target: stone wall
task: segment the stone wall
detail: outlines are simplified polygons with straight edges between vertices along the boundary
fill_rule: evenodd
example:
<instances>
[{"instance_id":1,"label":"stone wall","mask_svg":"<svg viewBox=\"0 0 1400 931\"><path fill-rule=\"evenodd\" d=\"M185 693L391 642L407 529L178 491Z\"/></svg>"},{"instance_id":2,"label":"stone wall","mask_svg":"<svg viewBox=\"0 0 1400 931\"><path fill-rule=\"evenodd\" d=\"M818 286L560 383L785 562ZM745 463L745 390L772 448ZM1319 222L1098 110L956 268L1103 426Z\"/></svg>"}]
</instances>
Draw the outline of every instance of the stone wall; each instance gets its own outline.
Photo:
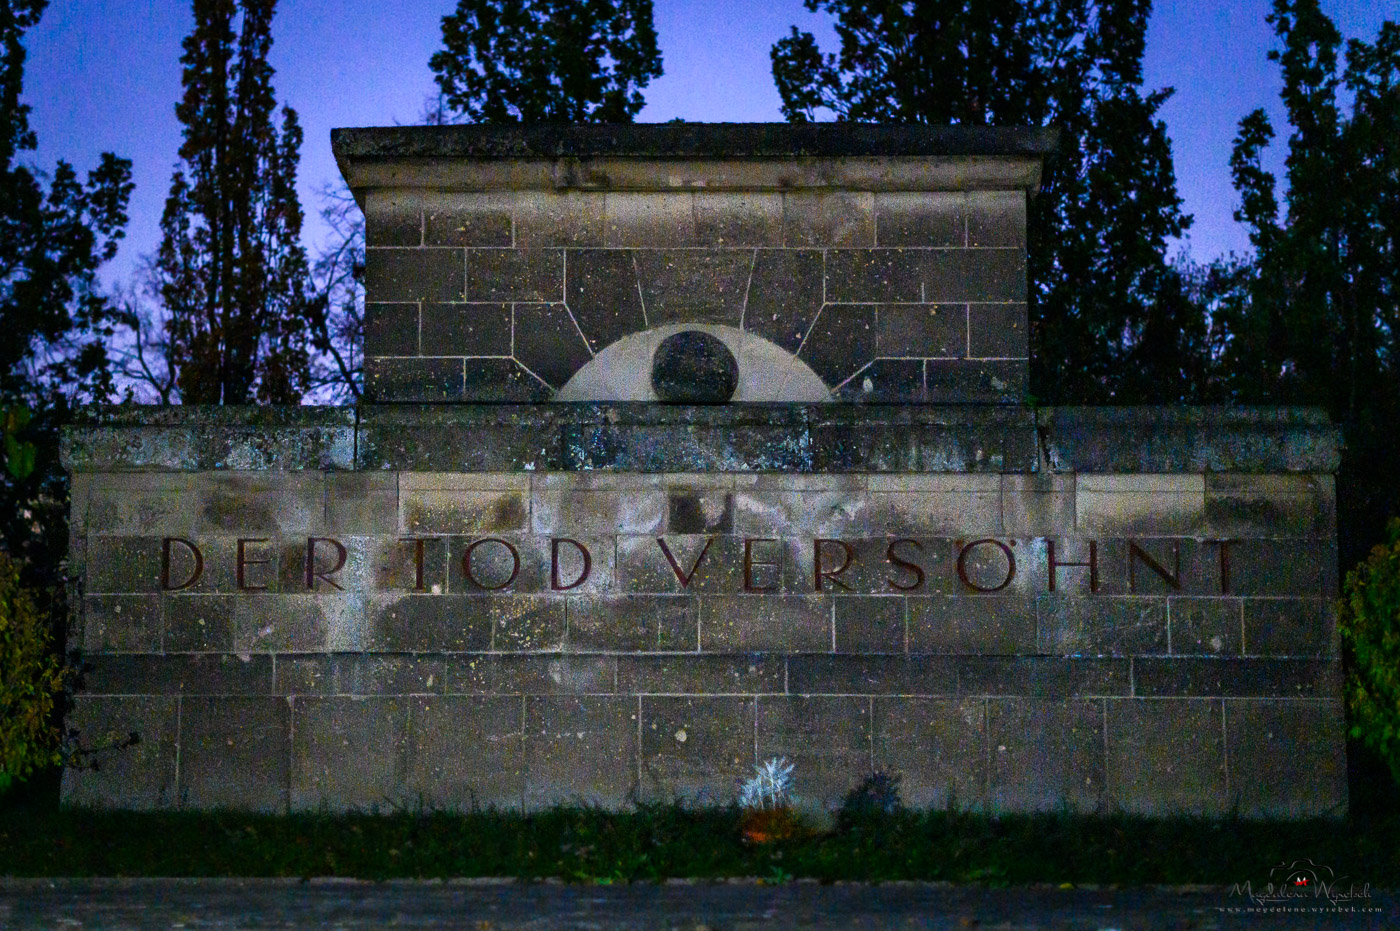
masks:
<instances>
[{"instance_id":1,"label":"stone wall","mask_svg":"<svg viewBox=\"0 0 1400 931\"><path fill-rule=\"evenodd\" d=\"M116 417L69 434L65 456L74 473L74 557L80 580L77 636L88 666L72 719L89 746L137 732L141 742L65 780L67 803L148 807L242 807L273 811L417 804L527 808L577 800L619 807L636 798L727 803L755 761L782 754L796 762L797 790L813 804L831 805L876 767L902 771L907 802L936 806L1298 816L1342 811L1346 801L1335 628L1334 433L1319 417L1287 411L872 409L857 419L834 407L677 409L659 426L653 406L561 406L553 408L469 407L368 412L166 412L162 418Z\"/></svg>"}]
</instances>

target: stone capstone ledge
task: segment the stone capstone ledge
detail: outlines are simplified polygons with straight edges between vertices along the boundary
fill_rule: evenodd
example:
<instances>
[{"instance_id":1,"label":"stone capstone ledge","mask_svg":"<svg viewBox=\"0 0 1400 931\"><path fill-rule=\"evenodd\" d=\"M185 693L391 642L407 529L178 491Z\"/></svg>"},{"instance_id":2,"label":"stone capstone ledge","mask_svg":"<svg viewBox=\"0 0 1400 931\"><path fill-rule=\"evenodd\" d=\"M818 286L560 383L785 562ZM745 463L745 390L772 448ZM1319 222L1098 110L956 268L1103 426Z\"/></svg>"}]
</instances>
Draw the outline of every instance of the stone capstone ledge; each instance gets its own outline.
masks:
<instances>
[{"instance_id":1,"label":"stone capstone ledge","mask_svg":"<svg viewBox=\"0 0 1400 931\"><path fill-rule=\"evenodd\" d=\"M1300 408L1042 408L965 405L684 405L559 403L544 405L371 406L357 408L117 407L64 430L61 461L70 472L142 471L301 470L722 472L831 473L992 473L1335 472L1339 461L1340 435L1321 410Z\"/></svg>"}]
</instances>

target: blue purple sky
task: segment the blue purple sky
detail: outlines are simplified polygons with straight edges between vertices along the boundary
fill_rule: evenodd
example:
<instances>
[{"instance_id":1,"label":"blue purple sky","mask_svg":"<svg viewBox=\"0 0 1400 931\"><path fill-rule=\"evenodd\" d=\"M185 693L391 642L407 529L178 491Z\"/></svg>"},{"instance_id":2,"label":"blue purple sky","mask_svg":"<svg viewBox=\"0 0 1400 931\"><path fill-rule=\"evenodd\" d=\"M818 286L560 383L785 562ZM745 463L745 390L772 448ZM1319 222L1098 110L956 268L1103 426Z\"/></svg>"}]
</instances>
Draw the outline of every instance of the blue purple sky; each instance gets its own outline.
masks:
<instances>
[{"instance_id":1,"label":"blue purple sky","mask_svg":"<svg viewBox=\"0 0 1400 931\"><path fill-rule=\"evenodd\" d=\"M27 37L26 95L41 145L36 160L42 167L63 156L82 169L95 164L98 152L109 149L133 159L136 186L127 241L106 279L120 281L158 241L158 223L180 139L173 107L180 93L180 44L191 23L187 3L176 0L53 0L42 21ZM313 251L325 231L316 218L321 187L339 178L329 147L330 128L416 122L434 86L427 61L441 43L440 22L455 0L283 0L274 27L275 88L280 98L298 110L306 135L299 183L308 217L307 240ZM1238 119L1256 106L1266 106L1280 127L1277 68L1264 57L1275 40L1265 20L1270 0L1159 0L1150 21L1146 63L1147 87L1173 86L1177 93L1162 111L1173 142L1179 187L1195 223L1184 245L1198 260L1248 248L1247 238L1231 218L1236 202L1226 164ZM813 31L831 52L837 47L825 15L807 13L800 0L655 0L656 21L666 74L647 89L642 121L770 121L782 119L769 68L769 47L793 25ZM1400 0L1321 0L1345 36L1373 39L1383 19L1400 19Z\"/></svg>"}]
</instances>

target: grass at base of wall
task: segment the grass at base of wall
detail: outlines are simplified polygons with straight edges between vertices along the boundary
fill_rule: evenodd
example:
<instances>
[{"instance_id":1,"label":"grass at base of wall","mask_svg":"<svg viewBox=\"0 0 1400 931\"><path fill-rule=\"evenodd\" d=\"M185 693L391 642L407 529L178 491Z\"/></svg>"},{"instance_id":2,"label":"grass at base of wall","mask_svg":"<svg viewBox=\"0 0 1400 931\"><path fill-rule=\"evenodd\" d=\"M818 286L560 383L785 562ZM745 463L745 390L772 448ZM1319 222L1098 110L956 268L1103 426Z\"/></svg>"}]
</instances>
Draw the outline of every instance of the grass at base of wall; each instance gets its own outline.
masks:
<instances>
[{"instance_id":1,"label":"grass at base of wall","mask_svg":"<svg viewBox=\"0 0 1400 931\"><path fill-rule=\"evenodd\" d=\"M58 774L51 772L0 797L0 876L337 876L369 879L497 876L589 882L644 882L678 878L755 877L775 881L803 878L868 881L925 880L1011 885L1035 883L1120 885L1268 883L1274 866L1304 858L1329 869L1340 883L1400 889L1400 788L1370 751L1351 745L1351 814L1345 818L1271 822L1236 819L1149 818L1060 814L1000 816L940 811L913 811L844 817L797 838L766 846L747 845L741 837L738 810L653 806L620 813L574 808L524 815L488 811L460 814L432 811L274 816L233 813L84 811L58 808Z\"/></svg>"},{"instance_id":2,"label":"grass at base of wall","mask_svg":"<svg viewBox=\"0 0 1400 931\"><path fill-rule=\"evenodd\" d=\"M147 813L11 808L0 813L0 876L340 876L370 879L505 876L587 882L658 881L673 877L850 880L937 880L994 884L1231 884L1250 880L1259 889L1276 865L1304 857L1332 869L1337 877L1386 889L1400 887L1400 817L1290 822L1030 815L994 817L946 812L913 812L863 816L768 847L743 842L737 809L689 810L666 806L616 813L585 809L559 809L535 814L410 812L381 814L261 816L236 813Z\"/></svg>"}]
</instances>

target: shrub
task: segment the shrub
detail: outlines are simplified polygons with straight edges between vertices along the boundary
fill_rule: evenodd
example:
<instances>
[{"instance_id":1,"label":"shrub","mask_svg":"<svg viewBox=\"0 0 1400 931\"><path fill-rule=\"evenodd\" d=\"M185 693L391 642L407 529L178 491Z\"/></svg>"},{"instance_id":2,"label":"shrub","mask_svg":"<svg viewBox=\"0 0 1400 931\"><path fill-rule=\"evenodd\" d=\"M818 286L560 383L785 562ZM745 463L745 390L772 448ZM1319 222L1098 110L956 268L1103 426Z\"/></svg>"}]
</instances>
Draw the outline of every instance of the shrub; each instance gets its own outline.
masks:
<instances>
[{"instance_id":1,"label":"shrub","mask_svg":"<svg viewBox=\"0 0 1400 931\"><path fill-rule=\"evenodd\" d=\"M1392 519L1388 525L1386 542L1375 547L1368 558L1347 575L1340 615L1340 632L1351 661L1345 688L1351 723L1351 735L1377 751L1400 782L1400 519Z\"/></svg>"},{"instance_id":2,"label":"shrub","mask_svg":"<svg viewBox=\"0 0 1400 931\"><path fill-rule=\"evenodd\" d=\"M0 792L36 771L61 762L59 725L54 716L55 703L65 684L64 667L51 648L47 618L36 602L33 592L21 585L18 568L7 554L0 552Z\"/></svg>"}]
</instances>

